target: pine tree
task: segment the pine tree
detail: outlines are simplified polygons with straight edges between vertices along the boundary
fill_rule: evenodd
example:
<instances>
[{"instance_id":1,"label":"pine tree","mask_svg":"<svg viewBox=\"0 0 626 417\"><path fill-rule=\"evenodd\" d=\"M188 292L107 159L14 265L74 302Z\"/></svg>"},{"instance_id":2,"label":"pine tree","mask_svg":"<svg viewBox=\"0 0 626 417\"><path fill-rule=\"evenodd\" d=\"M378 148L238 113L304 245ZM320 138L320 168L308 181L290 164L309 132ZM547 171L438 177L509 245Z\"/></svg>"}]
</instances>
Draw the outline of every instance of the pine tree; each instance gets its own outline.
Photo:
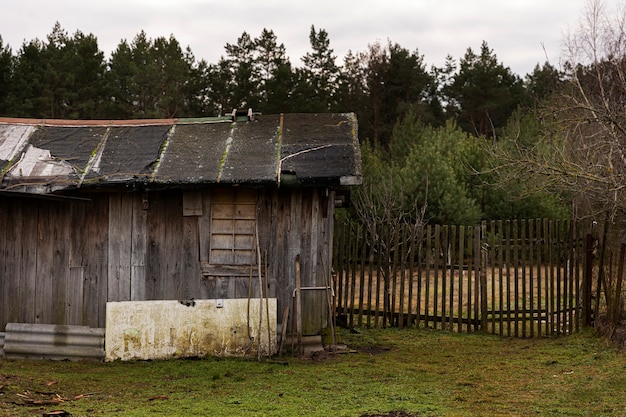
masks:
<instances>
[{"instance_id":1,"label":"pine tree","mask_svg":"<svg viewBox=\"0 0 626 417\"><path fill-rule=\"evenodd\" d=\"M468 48L464 56L460 61L458 71L452 78L451 83L444 88L450 105L448 109L450 115L455 115L460 125L465 131L478 135L482 135L495 138L498 129L504 127L511 114L523 101L523 84L520 78L512 72L509 68L498 62L497 57L484 41L481 46L480 54L476 55L472 49Z\"/></svg>"},{"instance_id":2,"label":"pine tree","mask_svg":"<svg viewBox=\"0 0 626 417\"><path fill-rule=\"evenodd\" d=\"M7 45L5 46L0 35L0 116L8 116L10 107L9 104L10 86L13 73L13 64L14 60L11 48Z\"/></svg>"},{"instance_id":3,"label":"pine tree","mask_svg":"<svg viewBox=\"0 0 626 417\"><path fill-rule=\"evenodd\" d=\"M302 60L304 67L297 71L297 86L298 106L301 106L302 110L319 112L336 110L336 96L340 71L335 61L336 57L330 47L330 41L327 32L323 29L316 31L314 26L311 26L309 38L310 44L312 51L305 54Z\"/></svg>"}]
</instances>

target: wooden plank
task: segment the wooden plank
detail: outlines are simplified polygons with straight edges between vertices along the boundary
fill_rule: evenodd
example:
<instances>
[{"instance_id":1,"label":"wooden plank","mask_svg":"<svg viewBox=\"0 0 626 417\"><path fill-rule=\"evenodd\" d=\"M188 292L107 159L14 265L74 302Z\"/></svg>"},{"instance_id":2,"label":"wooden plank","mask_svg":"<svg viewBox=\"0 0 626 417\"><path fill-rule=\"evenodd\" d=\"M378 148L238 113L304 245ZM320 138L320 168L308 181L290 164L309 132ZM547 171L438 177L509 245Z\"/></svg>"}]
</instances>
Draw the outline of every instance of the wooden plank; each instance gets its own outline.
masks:
<instances>
[{"instance_id":1,"label":"wooden plank","mask_svg":"<svg viewBox=\"0 0 626 417\"><path fill-rule=\"evenodd\" d=\"M565 248L563 258L564 256L564 294L566 298L565 301L565 333L570 334L573 332L574 320L573 312L575 308L575 301L573 297L574 273L574 268L573 264L575 263L574 255L574 222L568 220L564 231L565 235L563 241Z\"/></svg>"},{"instance_id":2,"label":"wooden plank","mask_svg":"<svg viewBox=\"0 0 626 417\"><path fill-rule=\"evenodd\" d=\"M376 271L376 292L375 290L376 299L375 303L376 305L374 317L374 324L377 328L380 326L379 317L379 313L381 310L381 296L384 297L381 293L381 272L383 267L384 253L384 249L383 236L387 236L387 231L383 230L379 236L378 241L376 245L378 249L377 252L377 265L378 267ZM383 299L383 309L384 307L384 298Z\"/></svg>"},{"instance_id":3,"label":"wooden plank","mask_svg":"<svg viewBox=\"0 0 626 417\"><path fill-rule=\"evenodd\" d=\"M409 240L408 227L401 227L402 238L401 239L403 245L400 251L403 253L397 255L400 256L400 283L398 291L399 302L398 317L398 327L403 329L405 320L405 293L408 289L404 288L412 282L412 277L407 276L407 261L404 246Z\"/></svg>"},{"instance_id":4,"label":"wooden plank","mask_svg":"<svg viewBox=\"0 0 626 417\"><path fill-rule=\"evenodd\" d=\"M39 206L38 222L37 257L37 270L38 278L36 284L35 298L36 310L35 323L52 324L52 317L54 294L53 290L54 286L53 282L54 266L54 217L52 213L53 209L51 205L47 204Z\"/></svg>"},{"instance_id":5,"label":"wooden plank","mask_svg":"<svg viewBox=\"0 0 626 417\"><path fill-rule=\"evenodd\" d=\"M7 249L6 231L8 227L7 223L9 220L8 214L9 210L9 204L12 204L13 200L11 199L0 198L0 274L3 278L0 282L0 330L4 331L7 322L5 315L5 305L7 304L9 296L8 293L9 279L5 270L8 262L7 255L8 247Z\"/></svg>"},{"instance_id":6,"label":"wooden plank","mask_svg":"<svg viewBox=\"0 0 626 417\"><path fill-rule=\"evenodd\" d=\"M413 301L415 283L415 259L416 241L418 238L421 239L421 234L420 232L422 228L420 227L419 232L412 228L409 234L410 240L409 252L408 273L408 303L407 307L408 325L411 326L413 325L414 306Z\"/></svg>"},{"instance_id":7,"label":"wooden plank","mask_svg":"<svg viewBox=\"0 0 626 417\"><path fill-rule=\"evenodd\" d=\"M87 266L89 270L89 291L85 293L84 306L88 306L89 310L89 322L91 327L105 327L106 321L106 304L108 297L108 246L110 238L108 234L109 226L109 209L110 205L109 200L109 194L99 196L92 196L94 202L93 206L94 210L90 212L88 225L90 248L90 261Z\"/></svg>"},{"instance_id":8,"label":"wooden plank","mask_svg":"<svg viewBox=\"0 0 626 417\"><path fill-rule=\"evenodd\" d=\"M458 250L457 254L458 258L458 265L457 269L458 273L458 287L457 316L459 320L457 322L457 331L462 333L462 319L464 315L463 309L464 301L463 287L464 275L464 264L465 242L465 226L459 226L458 243Z\"/></svg>"},{"instance_id":9,"label":"wooden plank","mask_svg":"<svg viewBox=\"0 0 626 417\"><path fill-rule=\"evenodd\" d=\"M528 255L529 277L528 287L529 299L528 307L530 311L529 329L531 338L535 336L535 328L537 324L534 319L535 303L535 284L534 286L535 274L534 272L536 267L534 259L534 242L536 241L535 228L535 220L530 219L528 223Z\"/></svg>"},{"instance_id":10,"label":"wooden plank","mask_svg":"<svg viewBox=\"0 0 626 417\"><path fill-rule=\"evenodd\" d=\"M396 315L397 285L398 285L397 280L399 261L399 253L401 249L400 243L401 231L399 230L395 230L394 243L394 250L391 263L391 267L388 269L389 273L387 281L388 283L386 292L389 298L389 290L391 290L390 299L387 304L389 308L389 324L393 324Z\"/></svg>"},{"instance_id":11,"label":"wooden plank","mask_svg":"<svg viewBox=\"0 0 626 417\"><path fill-rule=\"evenodd\" d=\"M147 213L146 225L147 229L146 273L145 296L147 300L155 300L162 299L161 282L163 280L162 273L164 268L162 252L168 250L163 245L165 230L164 220L166 215L164 196L160 193L154 193L150 195L150 207Z\"/></svg>"},{"instance_id":12,"label":"wooden plank","mask_svg":"<svg viewBox=\"0 0 626 417\"><path fill-rule=\"evenodd\" d=\"M199 228L198 217L183 217L182 222L183 233L182 238L182 274L181 279L183 283L182 288L182 298L186 299L193 298L202 299L204 294L199 261L199 237L198 232ZM244 298L239 291L236 298ZM247 289L244 293L247 294Z\"/></svg>"},{"instance_id":13,"label":"wooden plank","mask_svg":"<svg viewBox=\"0 0 626 417\"><path fill-rule=\"evenodd\" d=\"M119 193L111 193L109 201L109 214L108 231L109 235L108 250L108 274L107 278L108 288L107 301L127 301L131 299L131 264L133 204L131 195Z\"/></svg>"},{"instance_id":14,"label":"wooden plank","mask_svg":"<svg viewBox=\"0 0 626 417\"><path fill-rule=\"evenodd\" d=\"M425 250L426 248L425 271L425 283L424 306L424 326L428 328L430 307L431 267L433 261L432 246L432 225L427 225L426 239L426 243Z\"/></svg>"},{"instance_id":15,"label":"wooden plank","mask_svg":"<svg viewBox=\"0 0 626 417\"><path fill-rule=\"evenodd\" d=\"M554 231L554 223L551 219L547 221L546 243L548 271L546 287L546 302L547 306L546 311L546 334L554 334L554 311L555 307L554 302L554 267L552 255L552 246L554 243L554 239L553 235Z\"/></svg>"},{"instance_id":16,"label":"wooden plank","mask_svg":"<svg viewBox=\"0 0 626 417\"><path fill-rule=\"evenodd\" d=\"M203 198L202 191L198 190L187 190L183 192L183 216L203 216Z\"/></svg>"},{"instance_id":17,"label":"wooden plank","mask_svg":"<svg viewBox=\"0 0 626 417\"><path fill-rule=\"evenodd\" d=\"M581 276L585 267L584 260L586 246L586 241L583 226L582 228L582 223L574 223L575 231L573 234L575 241L573 246L575 249L574 259L576 259L575 264L573 261L575 283L573 293L574 301L576 308L576 310L582 314L574 314L575 328L573 329L577 332L580 331L581 320L584 320L585 311L585 307L584 299L586 291L582 287L583 284Z\"/></svg>"},{"instance_id":18,"label":"wooden plank","mask_svg":"<svg viewBox=\"0 0 626 417\"><path fill-rule=\"evenodd\" d=\"M372 327L372 316L371 312L373 307L373 292L374 266L374 262L376 250L376 244L375 240L372 235L368 230L363 231L369 236L367 241L371 242L369 257L367 264L367 308L368 312L366 320L366 327ZM376 287L377 292L379 287Z\"/></svg>"},{"instance_id":19,"label":"wooden plank","mask_svg":"<svg viewBox=\"0 0 626 417\"><path fill-rule=\"evenodd\" d=\"M497 329L496 323L497 297L497 269L499 266L496 257L496 225L495 221L490 221L489 246L489 256L490 264L488 265L491 276L491 305L490 307L492 312L491 319L491 332L495 334Z\"/></svg>"},{"instance_id":20,"label":"wooden plank","mask_svg":"<svg viewBox=\"0 0 626 417\"><path fill-rule=\"evenodd\" d=\"M135 193L132 198L132 217L130 251L130 300L137 301L142 301L146 300L146 271L147 233L147 215L150 205L150 193Z\"/></svg>"},{"instance_id":21,"label":"wooden plank","mask_svg":"<svg viewBox=\"0 0 626 417\"><path fill-rule=\"evenodd\" d=\"M22 235L21 231L24 199L12 199L8 205L6 227L5 231L6 247L4 268L3 291L3 326L10 322L15 322L19 321L19 284L22 273L21 269L22 265L21 257ZM35 240L34 245L38 244Z\"/></svg>"},{"instance_id":22,"label":"wooden plank","mask_svg":"<svg viewBox=\"0 0 626 417\"><path fill-rule=\"evenodd\" d=\"M439 225L435 225L434 232L435 245L434 256L434 273L433 296L433 328L437 329L437 322L436 318L440 315L438 299L439 295L439 282L440 262L442 250L441 245L441 229Z\"/></svg>"},{"instance_id":23,"label":"wooden plank","mask_svg":"<svg viewBox=\"0 0 626 417\"><path fill-rule=\"evenodd\" d=\"M182 259L182 242L183 230L182 201L181 192L167 192L165 202L165 217L161 220L165 222L165 231L162 242L162 247L166 250L160 254L164 257L163 261L164 269L161 281L162 284L161 289L160 299L182 299L186 297L183 294L183 279L180 266Z\"/></svg>"},{"instance_id":24,"label":"wooden plank","mask_svg":"<svg viewBox=\"0 0 626 417\"><path fill-rule=\"evenodd\" d=\"M83 302L84 280L84 272L85 268L82 266L71 266L69 269L69 275L66 288L67 306L65 313L65 324L70 325L83 325Z\"/></svg>"},{"instance_id":25,"label":"wooden plank","mask_svg":"<svg viewBox=\"0 0 626 417\"><path fill-rule=\"evenodd\" d=\"M87 245L87 241L92 237L86 234L87 226L87 210L93 203L70 203L70 221L72 225L80 225L80 227L70 227L69 233L70 237L68 242L69 250L69 277L66 287L67 300L66 319L66 324L71 325L87 325L86 317L83 314L84 310L85 270L85 266L88 262Z\"/></svg>"},{"instance_id":26,"label":"wooden plank","mask_svg":"<svg viewBox=\"0 0 626 417\"><path fill-rule=\"evenodd\" d=\"M345 267L345 260L346 230L346 222L337 223L335 238L336 243L335 246L335 265L336 281L333 283L335 295L335 308L339 311L343 311L345 306L343 303L343 288Z\"/></svg>"},{"instance_id":27,"label":"wooden plank","mask_svg":"<svg viewBox=\"0 0 626 417\"><path fill-rule=\"evenodd\" d=\"M474 296L474 331L482 330L480 327L480 322L481 314L480 307L482 304L481 290L480 279L482 274L483 264L481 256L481 229L478 227L474 227L474 237L473 241L474 245L474 284L473 288Z\"/></svg>"},{"instance_id":28,"label":"wooden plank","mask_svg":"<svg viewBox=\"0 0 626 417\"><path fill-rule=\"evenodd\" d=\"M66 319L68 280L70 275L69 266L69 252L67 243L70 239L69 228L70 230L70 217L67 215L70 211L67 202L55 202L53 211L54 215L53 250L53 299L52 324L66 324Z\"/></svg>"},{"instance_id":29,"label":"wooden plank","mask_svg":"<svg viewBox=\"0 0 626 417\"><path fill-rule=\"evenodd\" d=\"M487 332L488 316L487 318L488 310L488 303L487 296L488 298L486 265L487 267L486 258L486 252L484 249L483 240L486 236L486 222L482 220L479 233L480 243L480 256L481 260L480 271L480 306L481 314L480 318L481 322L481 332Z\"/></svg>"},{"instance_id":30,"label":"wooden plank","mask_svg":"<svg viewBox=\"0 0 626 417\"><path fill-rule=\"evenodd\" d=\"M199 259L201 263L205 262L208 263L209 257L211 234L211 217L210 210L205 210L202 215L198 219L199 241ZM211 208L211 193L207 190L202 193L203 207Z\"/></svg>"},{"instance_id":31,"label":"wooden plank","mask_svg":"<svg viewBox=\"0 0 626 417\"><path fill-rule=\"evenodd\" d=\"M543 293L543 303L540 303L544 307L540 310L546 313L543 319L543 327L544 335L550 335L550 298L548 297L550 285L550 261L549 257L550 239L548 233L549 231L548 226L549 224L547 219L544 219L541 226L541 235L543 244L541 248L541 256L543 268L542 267L543 274L543 278L539 281L543 287L543 291L537 290Z\"/></svg>"},{"instance_id":32,"label":"wooden plank","mask_svg":"<svg viewBox=\"0 0 626 417\"><path fill-rule=\"evenodd\" d=\"M541 220L536 219L535 222L535 236L537 243L535 249L535 263L537 271L535 279L535 294L537 301L534 306L538 312L537 317L537 336L541 336L543 329L541 309L543 308L542 299L543 299L541 291L542 287L543 271L543 260L541 254L542 254L543 240L543 229Z\"/></svg>"},{"instance_id":33,"label":"wooden plank","mask_svg":"<svg viewBox=\"0 0 626 417\"><path fill-rule=\"evenodd\" d=\"M446 296L447 292L448 278L447 276L450 263L450 252L449 229L451 227L445 224L442 228L441 240L442 238L441 249L442 256L441 269L441 305L441 328L446 329L447 301Z\"/></svg>"},{"instance_id":34,"label":"wooden plank","mask_svg":"<svg viewBox=\"0 0 626 417\"><path fill-rule=\"evenodd\" d=\"M527 315L528 307L527 296L528 298L527 289L527 274L526 263L528 250L527 235L527 225L526 221L522 219L520 222L520 246L521 244L520 252L521 284L521 310L522 308L521 317L521 333L524 338L528 336L527 327Z\"/></svg>"},{"instance_id":35,"label":"wooden plank","mask_svg":"<svg viewBox=\"0 0 626 417\"><path fill-rule=\"evenodd\" d=\"M31 299L36 290L36 282L38 277L37 270L37 263L32 261L37 258L37 239L38 217L38 202L25 200L22 206L22 214L15 220L21 223L20 239L13 243L21 246L22 250L21 257L21 274L19 286L19 294L16 300L31 300L27 302L20 302L19 322L32 323L35 321L35 306Z\"/></svg>"},{"instance_id":36,"label":"wooden plank","mask_svg":"<svg viewBox=\"0 0 626 417\"><path fill-rule=\"evenodd\" d=\"M367 238L367 231L364 227L363 232L363 238L361 246L361 251L359 257L360 261L359 272L359 312L357 322L360 327L363 323L364 301L365 291L365 285L366 249L368 241Z\"/></svg>"},{"instance_id":37,"label":"wooden plank","mask_svg":"<svg viewBox=\"0 0 626 417\"><path fill-rule=\"evenodd\" d=\"M520 299L520 281L519 270L520 260L519 255L520 249L519 222L515 220L511 222L512 224L512 231L511 248L513 256L512 265L513 270L514 304L513 324L514 328L514 336L519 338L520 324L520 307L519 303Z\"/></svg>"},{"instance_id":38,"label":"wooden plank","mask_svg":"<svg viewBox=\"0 0 626 417\"><path fill-rule=\"evenodd\" d=\"M304 240L303 245L304 249L303 253L308 254L309 262L309 276L308 285L312 287L323 287L327 284L324 278L324 265L329 265L329 263L324 264L322 257L324 256L323 239L320 228L324 226L324 222L320 215L322 211L319 206L324 204L324 200L318 188L313 188L306 191L304 194L306 201L303 205L304 211L302 216L305 221L305 229L308 230L309 238ZM322 290L309 291L308 301L305 305L308 324L307 330L307 334L319 334L328 316L326 297L326 292Z\"/></svg>"},{"instance_id":39,"label":"wooden plank","mask_svg":"<svg viewBox=\"0 0 626 417\"><path fill-rule=\"evenodd\" d=\"M557 334L561 334L563 330L564 316L563 318L564 308L563 304L564 298L564 292L562 288L563 279L562 268L562 256L563 224L560 219L555 222L555 239L556 241L554 257L555 280L554 303L554 309L556 317L556 330Z\"/></svg>"},{"instance_id":40,"label":"wooden plank","mask_svg":"<svg viewBox=\"0 0 626 417\"><path fill-rule=\"evenodd\" d=\"M503 272L504 258L503 244L504 238L504 222L500 220L496 222L497 226L498 244L499 248L497 261L498 263L499 294L499 331L498 333L501 337L504 333L504 302L505 304L504 295L504 270Z\"/></svg>"},{"instance_id":41,"label":"wooden plank","mask_svg":"<svg viewBox=\"0 0 626 417\"><path fill-rule=\"evenodd\" d=\"M356 299L355 293L356 291L356 279L358 260L358 249L362 239L362 229L357 227L354 242L351 249L351 268L350 266L351 273L349 283L350 281L350 287L347 291L347 296L349 293L349 297L347 300L347 304L349 307L350 313L349 322L349 326L353 328L356 324L354 320L354 315Z\"/></svg>"},{"instance_id":42,"label":"wooden plank","mask_svg":"<svg viewBox=\"0 0 626 417\"><path fill-rule=\"evenodd\" d=\"M387 243L384 247L383 254L384 254L382 270L383 272L383 293L382 295L383 301L382 326L383 328L390 324L392 319L390 315L391 310L390 306L391 300L390 284L393 264L392 258L394 245L388 244L395 240L392 234L391 228L386 228L385 238L384 238Z\"/></svg>"},{"instance_id":43,"label":"wooden plank","mask_svg":"<svg viewBox=\"0 0 626 417\"><path fill-rule=\"evenodd\" d=\"M457 227L451 224L449 234L450 232L449 238L448 245L450 253L449 254L449 298L449 327L452 332L454 325L454 320L455 307L454 303L455 291L455 265L457 242ZM462 273L462 271L459 271L459 277Z\"/></svg>"},{"instance_id":44,"label":"wooden plank","mask_svg":"<svg viewBox=\"0 0 626 417\"><path fill-rule=\"evenodd\" d=\"M425 240L426 236L425 229L423 226L420 230L419 240L417 246L417 272L416 293L415 316L416 317L415 326L419 328L420 326L420 319L423 305L422 301L423 291L424 264L427 257L426 254ZM415 257L411 258L415 260Z\"/></svg>"},{"instance_id":45,"label":"wooden plank","mask_svg":"<svg viewBox=\"0 0 626 417\"><path fill-rule=\"evenodd\" d=\"M505 283L506 305L506 329L505 336L512 336L511 327L511 308L512 310L511 302L511 266L512 262L511 245L511 220L504 221L505 230L504 231L505 241L503 245L505 268Z\"/></svg>"},{"instance_id":46,"label":"wooden plank","mask_svg":"<svg viewBox=\"0 0 626 417\"><path fill-rule=\"evenodd\" d=\"M467 316L468 318L466 326L466 330L469 334L473 329L472 323L477 319L473 310L473 299L474 289L473 283L476 279L475 253L474 249L475 243L474 227L469 226L467 231L468 245L468 264L467 273L468 275L466 296L467 298Z\"/></svg>"}]
</instances>

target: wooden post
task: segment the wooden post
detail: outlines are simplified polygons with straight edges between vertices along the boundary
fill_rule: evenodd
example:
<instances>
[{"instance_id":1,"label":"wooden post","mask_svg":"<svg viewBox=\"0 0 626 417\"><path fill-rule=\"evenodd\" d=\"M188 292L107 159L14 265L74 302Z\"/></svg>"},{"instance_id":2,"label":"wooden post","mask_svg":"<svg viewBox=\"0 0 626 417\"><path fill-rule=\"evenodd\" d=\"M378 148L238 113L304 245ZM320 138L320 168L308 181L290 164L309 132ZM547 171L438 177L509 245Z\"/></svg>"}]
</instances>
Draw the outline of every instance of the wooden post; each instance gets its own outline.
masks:
<instances>
[{"instance_id":1,"label":"wooden post","mask_svg":"<svg viewBox=\"0 0 626 417\"><path fill-rule=\"evenodd\" d=\"M296 257L296 266L295 270L296 276L296 296L295 300L296 304L296 312L295 316L296 324L296 329L298 348L299 355L302 356L303 354L302 337L302 316L301 293L301 278L300 253Z\"/></svg>"},{"instance_id":2,"label":"wooden post","mask_svg":"<svg viewBox=\"0 0 626 417\"><path fill-rule=\"evenodd\" d=\"M486 237L486 223L484 220L481 224L480 233L481 244L480 251L481 260L480 271L480 294L481 298L480 302L481 310L481 332L487 332L488 305L487 296L487 273L486 269L487 263L487 253L486 246L483 245L483 241Z\"/></svg>"},{"instance_id":3,"label":"wooden post","mask_svg":"<svg viewBox=\"0 0 626 417\"><path fill-rule=\"evenodd\" d=\"M593 270L594 244L595 240L593 234L589 233L586 235L585 262L585 272L583 278L583 303L582 307L583 311L583 326L587 327L592 325L592 278Z\"/></svg>"},{"instance_id":4,"label":"wooden post","mask_svg":"<svg viewBox=\"0 0 626 417\"><path fill-rule=\"evenodd\" d=\"M282 319L281 334L281 338L279 346L279 356L282 357L282 353L285 339L286 339L287 333L287 329L289 314L289 305L284 308Z\"/></svg>"},{"instance_id":5,"label":"wooden post","mask_svg":"<svg viewBox=\"0 0 626 417\"><path fill-rule=\"evenodd\" d=\"M611 316L613 325L620 322L621 311L620 307L621 295L621 291L623 279L624 269L624 265L626 250L626 243L621 243L620 250L617 279L614 293L612 297Z\"/></svg>"}]
</instances>

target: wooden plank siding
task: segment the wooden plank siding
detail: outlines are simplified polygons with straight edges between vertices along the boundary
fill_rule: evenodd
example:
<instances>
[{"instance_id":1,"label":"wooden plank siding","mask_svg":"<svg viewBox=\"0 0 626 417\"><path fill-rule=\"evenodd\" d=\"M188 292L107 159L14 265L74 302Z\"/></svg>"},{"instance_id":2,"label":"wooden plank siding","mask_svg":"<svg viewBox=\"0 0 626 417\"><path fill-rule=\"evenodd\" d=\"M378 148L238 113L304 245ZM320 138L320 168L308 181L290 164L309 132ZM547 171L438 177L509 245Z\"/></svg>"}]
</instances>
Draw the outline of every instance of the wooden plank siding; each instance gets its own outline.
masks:
<instances>
[{"instance_id":1,"label":"wooden plank siding","mask_svg":"<svg viewBox=\"0 0 626 417\"><path fill-rule=\"evenodd\" d=\"M219 275L209 268L211 259L211 202L228 188L198 189L189 193L178 190L143 192L116 191L80 194L91 201L55 200L14 196L0 198L0 330L10 322L74 325L104 327L106 301L181 299L256 298L259 294L256 242L258 238L264 296L278 297L278 312L293 305L296 255L300 255L302 262L302 286L308 288L326 287L330 281L333 239L334 193L322 188L262 188L250 190L257 196L255 206L258 237L254 231L254 265L243 265L234 273ZM303 290L303 333L316 334L329 323L328 304L325 290ZM255 223L246 222L248 232Z\"/></svg>"}]
</instances>

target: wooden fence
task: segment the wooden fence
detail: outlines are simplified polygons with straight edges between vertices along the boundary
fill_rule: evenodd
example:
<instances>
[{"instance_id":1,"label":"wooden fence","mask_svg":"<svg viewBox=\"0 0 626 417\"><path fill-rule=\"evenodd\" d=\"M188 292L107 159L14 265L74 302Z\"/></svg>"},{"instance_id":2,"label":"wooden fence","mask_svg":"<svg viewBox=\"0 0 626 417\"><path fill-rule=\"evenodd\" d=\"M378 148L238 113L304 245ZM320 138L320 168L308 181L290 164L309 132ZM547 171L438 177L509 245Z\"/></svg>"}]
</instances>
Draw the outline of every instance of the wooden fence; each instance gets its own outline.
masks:
<instances>
[{"instance_id":1,"label":"wooden fence","mask_svg":"<svg viewBox=\"0 0 626 417\"><path fill-rule=\"evenodd\" d=\"M421 326L463 332L481 331L505 336L530 337L553 334L570 334L580 328L588 311L590 289L584 284L586 257L586 229L579 222L547 220L485 221L480 226L472 227L429 225L421 229L403 227L396 233L390 228L372 233L361 225L336 222L335 231L334 254L334 285L337 319L350 327Z\"/></svg>"}]
</instances>

